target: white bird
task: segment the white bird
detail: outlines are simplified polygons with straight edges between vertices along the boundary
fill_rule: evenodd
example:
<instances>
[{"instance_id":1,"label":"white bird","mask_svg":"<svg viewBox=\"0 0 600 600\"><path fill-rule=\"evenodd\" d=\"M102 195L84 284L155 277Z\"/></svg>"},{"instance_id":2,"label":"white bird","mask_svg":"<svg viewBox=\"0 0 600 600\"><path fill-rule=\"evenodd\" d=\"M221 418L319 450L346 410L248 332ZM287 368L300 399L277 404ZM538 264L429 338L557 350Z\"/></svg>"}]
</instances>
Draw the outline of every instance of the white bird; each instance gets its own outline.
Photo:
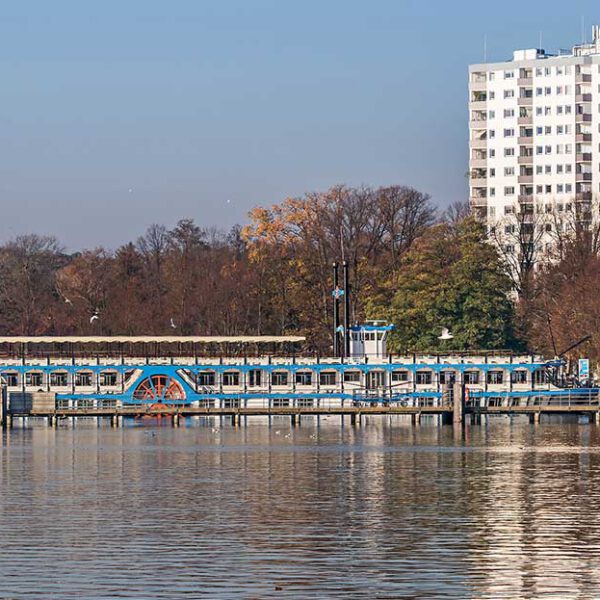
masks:
<instances>
[{"instance_id":1,"label":"white bird","mask_svg":"<svg viewBox=\"0 0 600 600\"><path fill-rule=\"evenodd\" d=\"M291 437L291 433L290 435L289 433L284 436L287 440L288 439Z\"/></svg>"},{"instance_id":2,"label":"white bird","mask_svg":"<svg viewBox=\"0 0 600 600\"><path fill-rule=\"evenodd\" d=\"M278 430L276 432L275 430L275 435L280 435L281 432Z\"/></svg>"},{"instance_id":3,"label":"white bird","mask_svg":"<svg viewBox=\"0 0 600 600\"><path fill-rule=\"evenodd\" d=\"M438 336L438 339L443 340L448 340L453 338L454 336L450 333L449 329L444 327L440 336Z\"/></svg>"},{"instance_id":4,"label":"white bird","mask_svg":"<svg viewBox=\"0 0 600 600\"><path fill-rule=\"evenodd\" d=\"M66 304L72 304L72 302L69 298L65 297L64 296L64 300Z\"/></svg>"},{"instance_id":5,"label":"white bird","mask_svg":"<svg viewBox=\"0 0 600 600\"><path fill-rule=\"evenodd\" d=\"M171 316L170 321L170 327L176 330L177 326L175 323L173 318Z\"/></svg>"},{"instance_id":6,"label":"white bird","mask_svg":"<svg viewBox=\"0 0 600 600\"><path fill-rule=\"evenodd\" d=\"M211 428L212 433L216 433L218 431L217 429L213 427L212 430Z\"/></svg>"},{"instance_id":7,"label":"white bird","mask_svg":"<svg viewBox=\"0 0 600 600\"><path fill-rule=\"evenodd\" d=\"M90 318L90 324L91 324L95 321L99 319L98 310L97 308L95 312Z\"/></svg>"}]
</instances>

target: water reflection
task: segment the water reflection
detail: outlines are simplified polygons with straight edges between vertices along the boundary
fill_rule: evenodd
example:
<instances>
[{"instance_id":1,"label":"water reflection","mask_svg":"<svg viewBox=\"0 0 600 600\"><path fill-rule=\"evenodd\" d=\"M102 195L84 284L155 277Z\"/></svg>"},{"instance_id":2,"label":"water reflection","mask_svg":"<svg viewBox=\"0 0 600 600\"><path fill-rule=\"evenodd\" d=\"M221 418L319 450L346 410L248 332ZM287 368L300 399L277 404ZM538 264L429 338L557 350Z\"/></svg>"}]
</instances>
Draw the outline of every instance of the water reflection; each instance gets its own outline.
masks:
<instances>
[{"instance_id":1,"label":"water reflection","mask_svg":"<svg viewBox=\"0 0 600 600\"><path fill-rule=\"evenodd\" d=\"M324 597L347 598L587 598L600 596L599 536L600 474L600 430L593 426L572 424L536 426L502 419L464 430L426 425L414 429L405 423L373 418L362 428L341 427L336 419L304 420L299 428L290 429L289 421L255 422L237 429L217 421L189 422L179 429L139 427L116 429L87 425L17 429L4 433L0 450L0 598L307 598Z\"/></svg>"}]
</instances>

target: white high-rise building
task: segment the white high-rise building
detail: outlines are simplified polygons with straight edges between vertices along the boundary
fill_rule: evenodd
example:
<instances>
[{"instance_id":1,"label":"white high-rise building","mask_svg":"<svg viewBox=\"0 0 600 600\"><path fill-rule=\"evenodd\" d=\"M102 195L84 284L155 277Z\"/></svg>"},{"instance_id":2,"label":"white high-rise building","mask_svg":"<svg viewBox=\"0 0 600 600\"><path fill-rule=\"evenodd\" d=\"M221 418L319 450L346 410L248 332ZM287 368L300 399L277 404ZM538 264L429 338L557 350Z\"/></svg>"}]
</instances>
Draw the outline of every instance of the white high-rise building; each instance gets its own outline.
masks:
<instances>
[{"instance_id":1,"label":"white high-rise building","mask_svg":"<svg viewBox=\"0 0 600 600\"><path fill-rule=\"evenodd\" d=\"M470 204L474 212L486 220L492 232L499 228L508 233L515 230L511 219L529 227L529 234L533 236L538 229L545 233L538 241L538 246L547 246L553 227L560 228L556 218L550 219L548 215L572 215L572 222L589 223L593 217L595 200L600 197L600 27L593 27L593 42L574 46L570 52L551 55L540 49L516 50L511 61L471 65L469 69ZM505 249L509 252L519 252L507 242Z\"/></svg>"}]
</instances>

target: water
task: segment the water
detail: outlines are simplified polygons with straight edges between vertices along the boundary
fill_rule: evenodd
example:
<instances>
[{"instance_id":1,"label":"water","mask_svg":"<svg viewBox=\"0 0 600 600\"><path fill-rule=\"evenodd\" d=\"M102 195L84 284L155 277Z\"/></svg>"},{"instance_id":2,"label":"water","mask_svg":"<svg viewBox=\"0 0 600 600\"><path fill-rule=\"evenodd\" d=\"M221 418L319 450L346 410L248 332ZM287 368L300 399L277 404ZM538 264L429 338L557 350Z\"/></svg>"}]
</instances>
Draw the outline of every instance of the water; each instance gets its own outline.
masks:
<instances>
[{"instance_id":1,"label":"water","mask_svg":"<svg viewBox=\"0 0 600 600\"><path fill-rule=\"evenodd\" d=\"M453 428L423 425L419 428L374 417L361 429L341 428L336 418L306 421L292 431L287 420L272 425L251 420L247 427L189 424L178 429L163 427L127 427L116 429L81 424L74 427L15 429L3 435L0 451L0 599L211 598L267 599L272 598L558 598L600 598L600 429L587 425L541 425L498 419L485 426L469 427L464 436Z\"/></svg>"}]
</instances>

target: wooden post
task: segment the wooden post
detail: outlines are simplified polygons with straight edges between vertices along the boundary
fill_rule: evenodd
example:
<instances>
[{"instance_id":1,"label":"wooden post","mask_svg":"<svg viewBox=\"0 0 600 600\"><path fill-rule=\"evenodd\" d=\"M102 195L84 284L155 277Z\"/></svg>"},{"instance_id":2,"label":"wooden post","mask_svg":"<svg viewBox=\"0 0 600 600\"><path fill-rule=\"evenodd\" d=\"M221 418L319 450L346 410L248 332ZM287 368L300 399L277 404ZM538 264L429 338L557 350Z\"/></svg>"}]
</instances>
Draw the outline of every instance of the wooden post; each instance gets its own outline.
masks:
<instances>
[{"instance_id":1,"label":"wooden post","mask_svg":"<svg viewBox=\"0 0 600 600\"><path fill-rule=\"evenodd\" d=\"M7 390L5 386L2 385L0 389L1 398L0 407L0 424L3 429L7 429L9 417L8 413Z\"/></svg>"},{"instance_id":2,"label":"wooden post","mask_svg":"<svg viewBox=\"0 0 600 600\"><path fill-rule=\"evenodd\" d=\"M179 413L174 413L172 417L172 423L173 427L179 427L180 421L180 417Z\"/></svg>"},{"instance_id":3,"label":"wooden post","mask_svg":"<svg viewBox=\"0 0 600 600\"><path fill-rule=\"evenodd\" d=\"M529 418L530 420L530 424L538 425L540 422L540 413L541 412L537 411L535 412L530 414Z\"/></svg>"},{"instance_id":4,"label":"wooden post","mask_svg":"<svg viewBox=\"0 0 600 600\"><path fill-rule=\"evenodd\" d=\"M465 404L464 389L463 385L459 383L455 383L453 387L453 423L463 423L464 421Z\"/></svg>"},{"instance_id":5,"label":"wooden post","mask_svg":"<svg viewBox=\"0 0 600 600\"><path fill-rule=\"evenodd\" d=\"M415 413L411 415L411 422L413 426L417 426L420 425L421 421L421 413Z\"/></svg>"}]
</instances>

